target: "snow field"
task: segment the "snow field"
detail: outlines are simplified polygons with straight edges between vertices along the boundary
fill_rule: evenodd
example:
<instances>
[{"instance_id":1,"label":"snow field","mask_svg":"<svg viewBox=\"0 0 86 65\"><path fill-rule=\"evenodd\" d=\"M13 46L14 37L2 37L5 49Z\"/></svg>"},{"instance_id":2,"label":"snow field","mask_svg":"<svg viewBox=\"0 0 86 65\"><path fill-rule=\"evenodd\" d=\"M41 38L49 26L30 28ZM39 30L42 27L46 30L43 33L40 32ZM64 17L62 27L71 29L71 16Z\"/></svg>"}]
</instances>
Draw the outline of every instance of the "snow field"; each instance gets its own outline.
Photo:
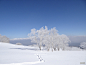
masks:
<instances>
[{"instance_id":1,"label":"snow field","mask_svg":"<svg viewBox=\"0 0 86 65\"><path fill-rule=\"evenodd\" d=\"M52 51L54 52L50 51L37 51L35 47L24 46L20 45L15 45L8 43L1 43L0 41L0 65L86 65L86 51ZM80 62L85 62L85 64L80 64Z\"/></svg>"}]
</instances>

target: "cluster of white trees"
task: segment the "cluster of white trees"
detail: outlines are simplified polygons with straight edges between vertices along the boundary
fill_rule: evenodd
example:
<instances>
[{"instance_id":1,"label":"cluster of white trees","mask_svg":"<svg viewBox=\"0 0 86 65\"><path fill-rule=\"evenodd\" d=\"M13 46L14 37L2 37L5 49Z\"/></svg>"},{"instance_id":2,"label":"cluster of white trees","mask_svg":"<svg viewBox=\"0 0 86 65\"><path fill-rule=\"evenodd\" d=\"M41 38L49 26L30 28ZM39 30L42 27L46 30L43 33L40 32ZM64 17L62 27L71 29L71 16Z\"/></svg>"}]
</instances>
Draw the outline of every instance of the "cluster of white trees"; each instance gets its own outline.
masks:
<instances>
[{"instance_id":1,"label":"cluster of white trees","mask_svg":"<svg viewBox=\"0 0 86 65\"><path fill-rule=\"evenodd\" d=\"M0 42L4 42L9 43L9 38L5 37L7 36L2 36L0 33Z\"/></svg>"},{"instance_id":2,"label":"cluster of white trees","mask_svg":"<svg viewBox=\"0 0 86 65\"><path fill-rule=\"evenodd\" d=\"M37 45L41 51L41 48L44 44L48 51L51 49L53 50L51 51L55 50L59 50L60 48L64 50L65 50L65 49L68 45L69 41L70 42L69 38L65 35L64 34L60 35L58 33L58 29L57 31L55 27L50 29L49 31L46 25L44 29L42 26L39 30L34 29L36 28L32 29L31 30L31 31L28 35L31 40L31 42L36 43L37 43Z\"/></svg>"}]
</instances>

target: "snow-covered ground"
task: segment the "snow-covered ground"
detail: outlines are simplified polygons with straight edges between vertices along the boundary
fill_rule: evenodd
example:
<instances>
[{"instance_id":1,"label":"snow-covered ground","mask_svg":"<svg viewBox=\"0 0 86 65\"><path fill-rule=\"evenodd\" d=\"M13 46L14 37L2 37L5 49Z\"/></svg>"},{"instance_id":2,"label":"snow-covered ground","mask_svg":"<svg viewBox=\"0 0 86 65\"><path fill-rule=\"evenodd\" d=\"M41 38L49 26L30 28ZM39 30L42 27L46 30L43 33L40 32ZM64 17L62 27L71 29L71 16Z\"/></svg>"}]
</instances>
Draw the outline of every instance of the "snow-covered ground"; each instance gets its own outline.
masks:
<instances>
[{"instance_id":1,"label":"snow-covered ground","mask_svg":"<svg viewBox=\"0 0 86 65\"><path fill-rule=\"evenodd\" d=\"M53 51L55 52L49 51L50 52L46 51L39 51L35 50L38 48L28 46L16 45L15 45L8 43L4 43L0 42L0 65L86 65L86 51Z\"/></svg>"}]
</instances>

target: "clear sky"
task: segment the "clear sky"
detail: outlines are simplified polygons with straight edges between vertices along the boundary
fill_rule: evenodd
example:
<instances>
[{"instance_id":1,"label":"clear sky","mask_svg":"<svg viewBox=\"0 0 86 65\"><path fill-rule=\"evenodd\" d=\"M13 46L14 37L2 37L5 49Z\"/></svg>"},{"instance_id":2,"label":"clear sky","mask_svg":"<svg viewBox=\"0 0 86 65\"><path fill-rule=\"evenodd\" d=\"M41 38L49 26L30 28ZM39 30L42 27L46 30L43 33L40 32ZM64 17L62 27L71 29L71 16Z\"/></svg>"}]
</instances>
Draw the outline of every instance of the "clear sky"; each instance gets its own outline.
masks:
<instances>
[{"instance_id":1,"label":"clear sky","mask_svg":"<svg viewBox=\"0 0 86 65\"><path fill-rule=\"evenodd\" d=\"M53 27L57 27L55 28L60 32L58 32L59 34L72 35L86 35L86 1L84 0L0 0L0 34L3 35L4 35L10 38L10 39L17 38L22 38L29 37L27 36L31 29L34 28L39 29L44 26L47 26L49 29Z\"/></svg>"}]
</instances>

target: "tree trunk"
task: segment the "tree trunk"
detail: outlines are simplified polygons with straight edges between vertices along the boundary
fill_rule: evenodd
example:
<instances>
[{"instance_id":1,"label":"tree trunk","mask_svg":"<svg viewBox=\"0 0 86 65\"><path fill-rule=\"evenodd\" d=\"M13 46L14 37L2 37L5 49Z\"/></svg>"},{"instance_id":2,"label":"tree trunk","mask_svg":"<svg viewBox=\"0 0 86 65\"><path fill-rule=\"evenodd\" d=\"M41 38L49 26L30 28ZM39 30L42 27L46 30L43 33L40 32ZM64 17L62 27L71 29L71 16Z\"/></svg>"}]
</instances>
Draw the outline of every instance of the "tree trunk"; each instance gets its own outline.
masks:
<instances>
[{"instance_id":1,"label":"tree trunk","mask_svg":"<svg viewBox=\"0 0 86 65\"><path fill-rule=\"evenodd\" d=\"M48 50L49 52L49 49Z\"/></svg>"},{"instance_id":2,"label":"tree trunk","mask_svg":"<svg viewBox=\"0 0 86 65\"><path fill-rule=\"evenodd\" d=\"M59 52L59 47L58 50Z\"/></svg>"},{"instance_id":3,"label":"tree trunk","mask_svg":"<svg viewBox=\"0 0 86 65\"><path fill-rule=\"evenodd\" d=\"M56 48L54 48L54 51L56 51Z\"/></svg>"},{"instance_id":4,"label":"tree trunk","mask_svg":"<svg viewBox=\"0 0 86 65\"><path fill-rule=\"evenodd\" d=\"M41 50L41 46L39 46L40 51Z\"/></svg>"}]
</instances>

